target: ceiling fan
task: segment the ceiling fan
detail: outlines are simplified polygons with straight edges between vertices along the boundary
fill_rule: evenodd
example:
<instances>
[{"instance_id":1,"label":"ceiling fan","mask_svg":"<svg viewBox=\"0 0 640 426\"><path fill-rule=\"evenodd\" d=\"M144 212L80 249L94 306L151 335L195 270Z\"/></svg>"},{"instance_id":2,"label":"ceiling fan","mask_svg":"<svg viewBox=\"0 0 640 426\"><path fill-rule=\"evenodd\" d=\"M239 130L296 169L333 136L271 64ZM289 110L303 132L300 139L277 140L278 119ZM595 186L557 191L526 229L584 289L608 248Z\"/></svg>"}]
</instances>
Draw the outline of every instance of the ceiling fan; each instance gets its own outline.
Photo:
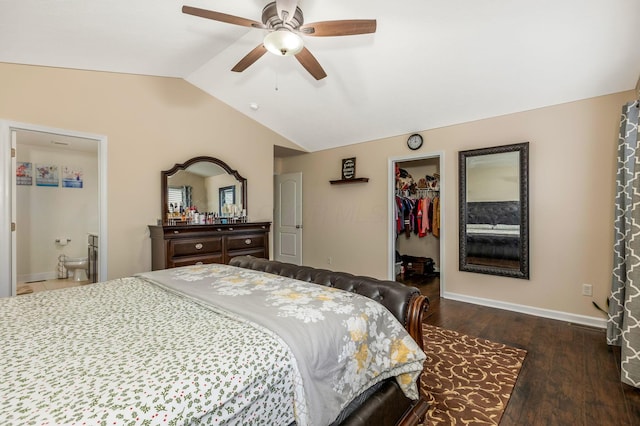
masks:
<instances>
[{"instance_id":1,"label":"ceiling fan","mask_svg":"<svg viewBox=\"0 0 640 426\"><path fill-rule=\"evenodd\" d=\"M346 20L326 21L304 24L303 13L297 5L299 0L276 0L266 5L262 12L262 22L208 10L183 5L182 11L183 13L227 23L259 29L264 29L269 31L262 43L252 50L231 69L235 72L242 72L255 62L268 51L281 56L295 56L300 63L317 81L326 77L326 73L316 59L305 46L301 36L342 36L374 33L376 29L376 20Z\"/></svg>"}]
</instances>

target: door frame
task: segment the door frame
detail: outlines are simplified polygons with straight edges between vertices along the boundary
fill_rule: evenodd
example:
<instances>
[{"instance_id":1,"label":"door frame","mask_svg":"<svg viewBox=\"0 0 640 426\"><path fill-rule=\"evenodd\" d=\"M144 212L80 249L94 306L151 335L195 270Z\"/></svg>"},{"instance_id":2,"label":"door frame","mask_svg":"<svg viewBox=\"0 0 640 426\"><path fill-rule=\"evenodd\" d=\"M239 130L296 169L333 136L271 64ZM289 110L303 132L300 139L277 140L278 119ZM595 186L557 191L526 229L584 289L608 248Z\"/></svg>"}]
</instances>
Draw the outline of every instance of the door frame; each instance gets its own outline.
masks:
<instances>
[{"instance_id":1,"label":"door frame","mask_svg":"<svg viewBox=\"0 0 640 426\"><path fill-rule=\"evenodd\" d=\"M443 150L429 153L423 153L393 157L388 157L388 215L389 219L388 236L388 279L395 282L395 224L392 218L394 217L395 191L395 163L402 162L438 158L439 162L440 184L440 235L439 239L440 261L439 267L440 277L440 290L443 294L445 278L444 280L445 262L444 240L446 224L444 211L446 190L445 192L445 154Z\"/></svg>"},{"instance_id":2,"label":"door frame","mask_svg":"<svg viewBox=\"0 0 640 426\"><path fill-rule=\"evenodd\" d=\"M98 281L106 280L108 276L107 267L108 263L107 190L107 137L102 135L5 120L0 120L0 150L2 161L0 165L0 241L3 241L0 245L0 297L12 296L16 294L16 281L17 277L14 234L11 230L12 222L16 221L13 217L14 201L13 197L16 192L13 175L13 159L11 155L12 145L12 131L24 130L48 133L95 140L98 144L98 195L99 269Z\"/></svg>"}]
</instances>

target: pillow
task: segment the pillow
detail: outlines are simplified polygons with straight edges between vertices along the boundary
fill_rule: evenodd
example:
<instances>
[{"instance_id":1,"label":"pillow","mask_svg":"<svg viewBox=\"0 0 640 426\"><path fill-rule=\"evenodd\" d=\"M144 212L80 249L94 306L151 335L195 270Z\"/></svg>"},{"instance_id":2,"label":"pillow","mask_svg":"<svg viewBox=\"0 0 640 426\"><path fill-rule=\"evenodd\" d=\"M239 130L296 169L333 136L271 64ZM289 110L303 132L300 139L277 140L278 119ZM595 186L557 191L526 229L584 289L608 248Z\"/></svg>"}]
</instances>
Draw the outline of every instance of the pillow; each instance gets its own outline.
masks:
<instances>
[{"instance_id":1,"label":"pillow","mask_svg":"<svg viewBox=\"0 0 640 426\"><path fill-rule=\"evenodd\" d=\"M495 225L489 224L467 224L467 230L474 230L489 229L493 229L493 226Z\"/></svg>"}]
</instances>

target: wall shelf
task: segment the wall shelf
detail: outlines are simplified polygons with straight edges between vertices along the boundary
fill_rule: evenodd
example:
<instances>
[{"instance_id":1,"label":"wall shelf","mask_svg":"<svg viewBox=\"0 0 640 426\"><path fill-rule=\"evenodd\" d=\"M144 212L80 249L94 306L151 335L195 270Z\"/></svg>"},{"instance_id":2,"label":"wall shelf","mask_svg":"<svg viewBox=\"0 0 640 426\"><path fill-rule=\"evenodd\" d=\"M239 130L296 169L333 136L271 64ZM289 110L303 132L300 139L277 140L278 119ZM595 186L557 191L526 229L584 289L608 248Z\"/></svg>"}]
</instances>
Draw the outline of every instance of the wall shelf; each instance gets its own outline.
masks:
<instances>
[{"instance_id":1,"label":"wall shelf","mask_svg":"<svg viewBox=\"0 0 640 426\"><path fill-rule=\"evenodd\" d=\"M350 179L346 179L332 180L331 179L330 184L342 184L359 183L368 182L370 178L352 178Z\"/></svg>"}]
</instances>

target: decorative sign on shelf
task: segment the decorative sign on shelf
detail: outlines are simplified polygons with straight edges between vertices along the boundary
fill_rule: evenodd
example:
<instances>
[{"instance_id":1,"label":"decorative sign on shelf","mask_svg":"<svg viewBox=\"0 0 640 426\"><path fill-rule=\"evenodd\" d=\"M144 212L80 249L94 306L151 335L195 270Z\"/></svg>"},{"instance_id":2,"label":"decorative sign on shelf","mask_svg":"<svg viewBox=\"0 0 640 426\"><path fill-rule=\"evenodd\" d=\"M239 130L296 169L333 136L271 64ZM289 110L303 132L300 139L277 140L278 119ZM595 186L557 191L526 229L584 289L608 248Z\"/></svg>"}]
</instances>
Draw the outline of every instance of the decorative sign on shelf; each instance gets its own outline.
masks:
<instances>
[{"instance_id":1,"label":"decorative sign on shelf","mask_svg":"<svg viewBox=\"0 0 640 426\"><path fill-rule=\"evenodd\" d=\"M345 159L342 160L342 179L345 180L352 179L355 177L356 171L356 159L354 156L353 158L349 158Z\"/></svg>"}]
</instances>

